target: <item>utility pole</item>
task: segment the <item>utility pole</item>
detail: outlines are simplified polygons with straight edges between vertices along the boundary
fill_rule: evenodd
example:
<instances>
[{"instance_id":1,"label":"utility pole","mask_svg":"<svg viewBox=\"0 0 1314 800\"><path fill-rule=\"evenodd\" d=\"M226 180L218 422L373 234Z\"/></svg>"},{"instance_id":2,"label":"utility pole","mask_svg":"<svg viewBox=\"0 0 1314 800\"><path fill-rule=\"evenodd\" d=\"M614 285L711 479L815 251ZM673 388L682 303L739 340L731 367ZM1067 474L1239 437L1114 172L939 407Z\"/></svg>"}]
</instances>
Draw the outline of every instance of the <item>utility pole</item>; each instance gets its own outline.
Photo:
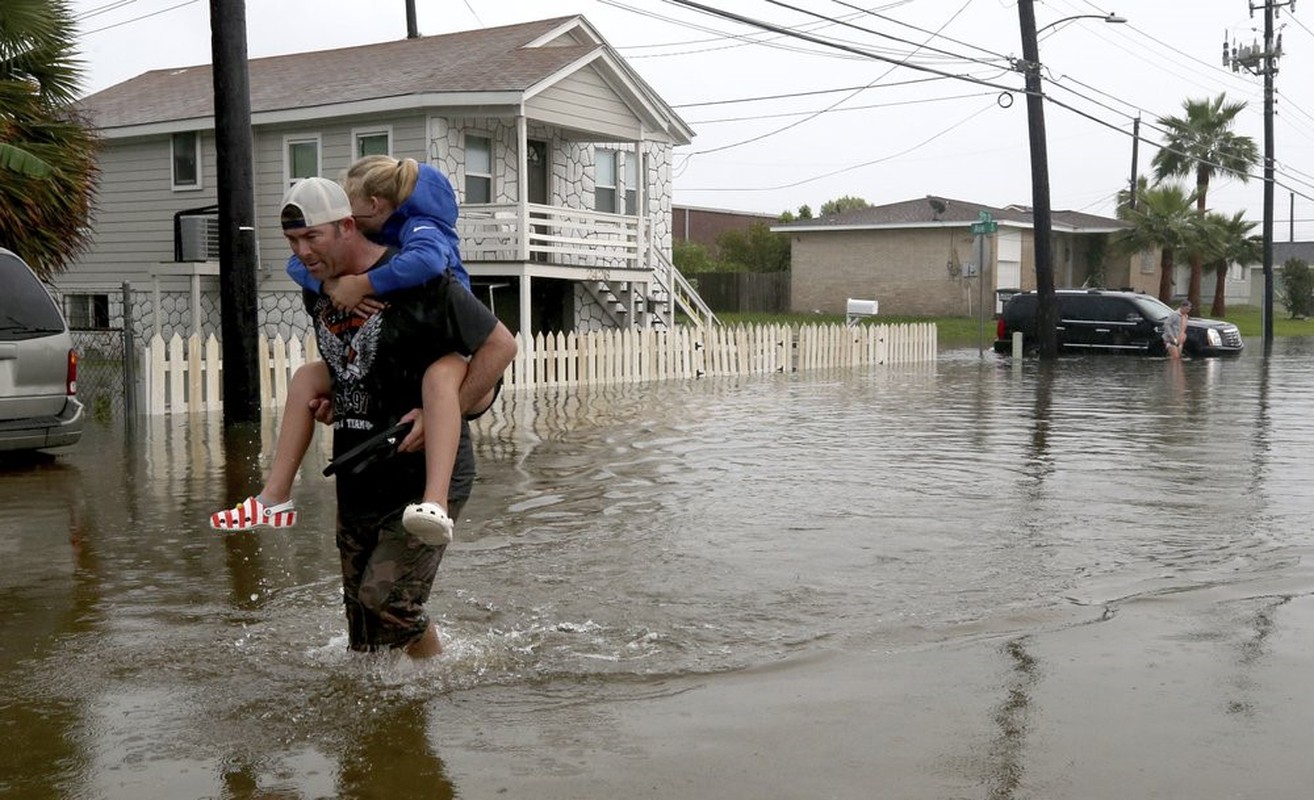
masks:
<instances>
[{"instance_id":1,"label":"utility pole","mask_svg":"<svg viewBox=\"0 0 1314 800\"><path fill-rule=\"evenodd\" d=\"M406 0L407 38L412 39L419 38L417 15L415 0Z\"/></svg>"},{"instance_id":2,"label":"utility pole","mask_svg":"<svg viewBox=\"0 0 1314 800\"><path fill-rule=\"evenodd\" d=\"M210 0L217 169L217 197L219 226L221 321L223 369L223 417L225 427L260 420L259 384L257 362L256 249L253 178L253 152L244 0Z\"/></svg>"},{"instance_id":3,"label":"utility pole","mask_svg":"<svg viewBox=\"0 0 1314 800\"><path fill-rule=\"evenodd\" d=\"M1051 236L1052 229L1045 126L1038 46L1033 0L1018 0L1018 5L1024 63L1020 66L1024 72L1027 101L1032 183L1032 208L1034 251L1034 263L1038 300L1037 305L1036 332L1039 359L1052 360L1057 358L1057 334L1058 312L1053 270Z\"/></svg>"},{"instance_id":4,"label":"utility pole","mask_svg":"<svg viewBox=\"0 0 1314 800\"><path fill-rule=\"evenodd\" d=\"M1279 9L1287 5L1294 11L1295 0L1270 1L1260 5L1250 2L1249 8L1252 19L1256 9L1262 8L1265 14L1264 41L1262 49L1257 45L1239 46L1233 41L1230 52L1225 37L1223 57L1223 66L1231 65L1234 71L1244 70L1264 78L1264 171L1263 222L1262 226L1264 290L1262 313L1264 350L1266 354L1270 351L1273 340L1273 239L1274 217L1274 77L1278 71L1277 62L1281 55L1281 37L1274 38L1274 20Z\"/></svg>"},{"instance_id":5,"label":"utility pole","mask_svg":"<svg viewBox=\"0 0 1314 800\"><path fill-rule=\"evenodd\" d=\"M1129 188L1128 211L1136 210L1138 199L1138 157L1139 135L1141 119L1139 115L1134 119L1133 130L1131 169Z\"/></svg>"}]
</instances>

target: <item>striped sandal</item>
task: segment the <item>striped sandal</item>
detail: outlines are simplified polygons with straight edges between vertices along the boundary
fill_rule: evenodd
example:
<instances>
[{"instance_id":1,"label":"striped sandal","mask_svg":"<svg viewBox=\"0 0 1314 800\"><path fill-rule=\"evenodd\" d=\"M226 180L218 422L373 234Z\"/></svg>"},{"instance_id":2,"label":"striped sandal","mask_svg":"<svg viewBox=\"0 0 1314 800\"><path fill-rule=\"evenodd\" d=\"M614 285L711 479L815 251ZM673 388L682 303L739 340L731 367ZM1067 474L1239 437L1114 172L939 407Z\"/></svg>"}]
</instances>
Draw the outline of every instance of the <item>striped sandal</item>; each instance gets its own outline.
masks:
<instances>
[{"instance_id":1,"label":"striped sandal","mask_svg":"<svg viewBox=\"0 0 1314 800\"><path fill-rule=\"evenodd\" d=\"M235 507L216 512L210 516L211 529L233 531L245 531L263 527L277 529L295 526L297 516L293 499L279 504L267 506L256 497L248 497Z\"/></svg>"}]
</instances>

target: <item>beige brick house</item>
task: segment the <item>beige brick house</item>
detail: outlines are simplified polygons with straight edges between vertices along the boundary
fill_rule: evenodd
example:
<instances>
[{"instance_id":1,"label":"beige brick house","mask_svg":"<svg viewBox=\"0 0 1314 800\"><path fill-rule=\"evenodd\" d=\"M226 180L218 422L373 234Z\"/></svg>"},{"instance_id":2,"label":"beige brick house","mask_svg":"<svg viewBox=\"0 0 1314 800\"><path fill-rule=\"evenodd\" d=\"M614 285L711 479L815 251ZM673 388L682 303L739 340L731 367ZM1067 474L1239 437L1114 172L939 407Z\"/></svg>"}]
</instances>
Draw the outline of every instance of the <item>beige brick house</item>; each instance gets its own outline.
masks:
<instances>
[{"instance_id":1,"label":"beige brick house","mask_svg":"<svg viewBox=\"0 0 1314 800\"><path fill-rule=\"evenodd\" d=\"M791 311L800 312L844 313L847 298L877 299L881 314L929 316L977 315L983 300L992 309L996 307L996 289L1034 289L1033 236L1030 208L1016 206L998 208L970 202L930 196L811 220L773 225L771 230L791 236ZM1052 217L1055 281L1058 288L1094 285L1156 291L1158 261L1150 255L1116 256L1109 246L1110 237L1124 226L1119 220L1071 211L1054 211ZM984 211L998 224L997 232L984 237L984 270L974 270L977 259L971 227ZM976 276L983 271L984 288Z\"/></svg>"}]
</instances>

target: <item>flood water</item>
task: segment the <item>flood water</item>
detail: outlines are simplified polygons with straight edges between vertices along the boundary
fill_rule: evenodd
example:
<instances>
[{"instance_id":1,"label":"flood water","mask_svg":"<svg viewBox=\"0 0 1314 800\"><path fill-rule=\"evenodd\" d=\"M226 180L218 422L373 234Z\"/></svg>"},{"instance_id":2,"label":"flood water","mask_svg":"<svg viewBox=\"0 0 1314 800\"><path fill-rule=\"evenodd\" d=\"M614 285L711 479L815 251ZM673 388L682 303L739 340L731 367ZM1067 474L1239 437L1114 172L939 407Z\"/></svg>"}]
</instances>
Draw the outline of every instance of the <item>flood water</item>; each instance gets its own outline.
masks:
<instances>
[{"instance_id":1,"label":"flood water","mask_svg":"<svg viewBox=\"0 0 1314 800\"><path fill-rule=\"evenodd\" d=\"M1058 680L1091 642L1064 644L1120 612L1172 613L1155 663L1176 664L1168 682L1217 665L1231 676L1176 701L1161 694L1150 704L1189 729L1210 729L1210 742L1163 744L1177 778L1154 778L1154 756L1120 779L1124 796L1169 796L1197 770L1236 771L1212 755L1270 751L1275 739L1307 753L1314 737L1287 702L1314 657L1288 664L1291 674L1266 694L1253 672L1289 628L1280 607L1312 592L1310 458L1314 443L1314 340L1280 339L1267 359L1255 342L1238 360L1066 359L1051 368L952 350L932 365L514 395L475 431L481 475L429 600L448 652L429 664L347 653L333 532L333 482L320 476L327 449L314 445L295 490L302 521L292 530L223 535L207 529L208 514L258 489L272 427L224 435L216 416L142 420L132 429L94 426L76 448L57 457L0 461L0 798L623 797L1106 797L1063 747L1093 722L1072 719L1080 702L1126 704L1129 724L1152 725L1115 686L1099 700L1040 690L1036 659ZM806 713L778 721L803 740L832 737L843 757L815 759L784 730L779 751L732 751L739 729L771 724L752 710L786 687L811 687L827 662L850 680L827 680L834 704L816 712L829 726L813 732ZM1306 757L1252 779L1253 793L1196 791L1189 797L1281 796L1287 781L1314 777ZM1105 719L1111 771L1157 744L1122 745L1135 731ZM878 696L891 721L864 750L869 716L846 727L845 702L857 710ZM693 777L687 755L714 747ZM1237 646L1198 652L1218 637Z\"/></svg>"}]
</instances>

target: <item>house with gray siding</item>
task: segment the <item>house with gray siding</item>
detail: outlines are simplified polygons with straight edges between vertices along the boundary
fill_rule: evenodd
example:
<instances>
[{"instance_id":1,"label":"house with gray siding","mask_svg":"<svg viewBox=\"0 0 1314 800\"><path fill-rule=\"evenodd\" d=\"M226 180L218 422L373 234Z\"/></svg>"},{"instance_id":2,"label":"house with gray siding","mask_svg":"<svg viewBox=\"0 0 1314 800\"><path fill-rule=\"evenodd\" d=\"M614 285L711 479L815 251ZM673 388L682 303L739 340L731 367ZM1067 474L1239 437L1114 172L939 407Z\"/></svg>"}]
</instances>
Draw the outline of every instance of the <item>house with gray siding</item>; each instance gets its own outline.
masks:
<instances>
[{"instance_id":1,"label":"house with gray siding","mask_svg":"<svg viewBox=\"0 0 1314 800\"><path fill-rule=\"evenodd\" d=\"M1274 301L1280 306L1282 302L1284 265L1290 260L1299 260L1310 266L1314 266L1314 241L1306 241L1300 242L1273 242L1272 267ZM1256 305L1262 305L1265 294L1265 278L1262 261L1252 265L1234 265L1229 271L1229 290L1231 281L1244 281L1248 289L1248 297L1246 302ZM1210 293L1204 293L1204 297L1212 297ZM1228 301L1232 303L1232 297L1229 292Z\"/></svg>"},{"instance_id":2,"label":"house with gray siding","mask_svg":"<svg viewBox=\"0 0 1314 800\"><path fill-rule=\"evenodd\" d=\"M307 324L297 289L284 270L289 250L277 222L279 200L292 181L311 176L338 178L356 157L379 153L431 163L448 175L457 191L462 255L475 291L513 330L533 332L672 325L678 311L699 318L701 302L671 264L672 151L691 141L692 131L582 16L568 16L494 28L251 60L249 65L260 314L266 334L300 335ZM203 65L151 71L85 98L80 107L104 139L93 245L56 283L67 308L97 322L123 319L121 286L128 282L139 333L219 333L215 137L211 67Z\"/></svg>"}]
</instances>

